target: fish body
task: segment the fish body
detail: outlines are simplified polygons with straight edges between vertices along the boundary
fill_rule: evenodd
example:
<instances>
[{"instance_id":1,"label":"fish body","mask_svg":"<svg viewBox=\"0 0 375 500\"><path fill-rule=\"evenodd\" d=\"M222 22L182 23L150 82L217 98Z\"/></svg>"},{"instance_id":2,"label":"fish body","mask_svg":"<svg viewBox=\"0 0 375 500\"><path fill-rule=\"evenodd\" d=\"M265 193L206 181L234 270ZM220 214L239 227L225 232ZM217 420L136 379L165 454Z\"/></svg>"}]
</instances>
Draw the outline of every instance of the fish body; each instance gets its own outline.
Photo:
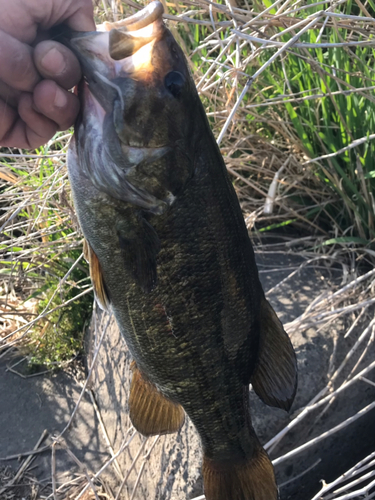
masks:
<instances>
[{"instance_id":1,"label":"fish body","mask_svg":"<svg viewBox=\"0 0 375 500\"><path fill-rule=\"evenodd\" d=\"M72 33L64 40L80 58L85 78L78 89L82 107L68 155L69 174L77 215L87 243L86 252L96 295L103 307L111 308L135 362L129 403L131 419L135 427L145 435L178 431L187 412L202 440L204 489L207 500L276 500L277 492L272 465L256 436L251 424L248 386L250 382L264 402L289 410L296 388L296 364L293 348L276 315L265 298L259 279L253 251L238 201L181 50L161 19L162 5L154 1L145 10L102 33Z\"/></svg>"}]
</instances>

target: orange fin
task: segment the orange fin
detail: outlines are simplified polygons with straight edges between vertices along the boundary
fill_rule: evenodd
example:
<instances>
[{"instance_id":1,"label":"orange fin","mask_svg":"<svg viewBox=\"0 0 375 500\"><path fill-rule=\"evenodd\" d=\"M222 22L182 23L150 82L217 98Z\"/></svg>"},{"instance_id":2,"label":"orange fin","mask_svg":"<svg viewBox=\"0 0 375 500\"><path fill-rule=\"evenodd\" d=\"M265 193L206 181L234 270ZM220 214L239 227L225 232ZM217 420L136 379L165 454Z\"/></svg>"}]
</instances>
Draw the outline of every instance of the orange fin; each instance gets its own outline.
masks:
<instances>
[{"instance_id":1,"label":"orange fin","mask_svg":"<svg viewBox=\"0 0 375 500\"><path fill-rule=\"evenodd\" d=\"M276 483L272 464L267 454L260 445L256 447L254 455L246 461L241 463L237 463L228 461L224 462L216 461L204 456L202 470L204 485L204 491L206 500L278 500L278 491Z\"/></svg>"},{"instance_id":2,"label":"orange fin","mask_svg":"<svg viewBox=\"0 0 375 500\"><path fill-rule=\"evenodd\" d=\"M129 405L129 413L132 423L137 430L145 436L149 436L177 432L182 426L184 422L185 416L183 408L178 404L174 403L165 397L154 385L144 378L138 368L134 364L133 371L133 375L130 392Z\"/></svg>"},{"instance_id":3,"label":"orange fin","mask_svg":"<svg viewBox=\"0 0 375 500\"><path fill-rule=\"evenodd\" d=\"M290 340L281 323L273 309L265 298L261 302L260 335L260 343L258 361L251 378L251 382L255 392L266 404L289 411L294 399L297 387L297 365L295 353Z\"/></svg>"},{"instance_id":4,"label":"orange fin","mask_svg":"<svg viewBox=\"0 0 375 500\"><path fill-rule=\"evenodd\" d=\"M90 275L94 290L97 301L103 310L108 311L110 302L108 293L107 288L105 284L103 275L100 263L95 253L85 238L83 248L84 257L89 264L90 271Z\"/></svg>"}]
</instances>

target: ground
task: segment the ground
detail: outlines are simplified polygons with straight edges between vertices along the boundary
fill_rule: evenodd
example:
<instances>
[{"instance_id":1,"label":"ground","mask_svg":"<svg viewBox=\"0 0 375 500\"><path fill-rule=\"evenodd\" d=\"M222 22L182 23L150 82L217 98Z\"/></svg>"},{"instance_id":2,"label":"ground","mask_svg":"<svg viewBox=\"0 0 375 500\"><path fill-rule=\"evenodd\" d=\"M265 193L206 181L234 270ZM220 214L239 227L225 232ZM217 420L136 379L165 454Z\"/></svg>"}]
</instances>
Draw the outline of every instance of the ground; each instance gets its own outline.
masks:
<instances>
[{"instance_id":1,"label":"ground","mask_svg":"<svg viewBox=\"0 0 375 500\"><path fill-rule=\"evenodd\" d=\"M59 498L74 498L86 482L87 472L96 473L111 455L108 439L116 452L131 434L125 435L130 426L126 408L130 358L114 324L111 319L90 386L79 405L72 424L56 446L36 455L27 472L34 480L22 475L21 487L4 488L20 465L16 459L2 460L0 464L0 500L34 500L50 496L52 476L56 482L56 488L73 480L75 490L66 486ZM5 356L0 359L0 459L33 449L46 428L48 435L39 448L47 444L65 428L81 393L84 377L80 369L71 369L24 379L6 368L14 365L17 359ZM138 434L118 458L115 467L111 464L101 476L104 482L100 485L96 484L97 494L106 491L107 497L117 491L119 482L129 467L133 467L123 489L123 498L130 498L134 490L134 499L185 500L203 494L200 473L201 456L198 438L191 423L187 422L179 434L160 438L156 444L150 438L146 444ZM375 411L372 410L354 423L301 453L276 465L276 469L282 500L310 500L320 487L320 479L330 481L375 449L375 434L373 430ZM345 322L337 321L328 328L312 327L301 332L294 332L291 337L297 353L299 372L299 389L290 415L280 410L268 408L252 394L252 413L254 426L263 445L289 422L299 409L308 403L326 384L330 363L337 367L355 341L350 338L337 344L337 336L342 337L346 330ZM291 253L269 251L264 247L256 251L261 280L266 291L278 286L268 297L284 323L288 323L303 313L308 305L320 294L334 285L340 277L340 268L304 265L296 275L285 281L288 275L306 262L305 258ZM270 453L272 459L280 456L337 425L374 400L375 388L359 381L356 389L338 398L322 417L315 412L286 436L279 446ZM95 332L101 334L108 318L98 313L91 328L91 338L95 340ZM23 371L21 363L13 369ZM306 474L294 479L312 466ZM105 426L107 438L102 434ZM138 463L133 462L139 453Z\"/></svg>"}]
</instances>

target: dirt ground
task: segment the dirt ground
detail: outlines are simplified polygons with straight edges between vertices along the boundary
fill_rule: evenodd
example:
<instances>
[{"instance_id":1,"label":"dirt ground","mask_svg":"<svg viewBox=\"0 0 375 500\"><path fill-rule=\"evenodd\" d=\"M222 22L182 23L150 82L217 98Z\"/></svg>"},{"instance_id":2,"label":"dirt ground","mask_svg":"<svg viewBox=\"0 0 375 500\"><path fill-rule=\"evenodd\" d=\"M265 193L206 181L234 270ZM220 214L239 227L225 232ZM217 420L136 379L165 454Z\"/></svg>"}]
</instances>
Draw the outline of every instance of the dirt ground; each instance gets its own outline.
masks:
<instances>
[{"instance_id":1,"label":"dirt ground","mask_svg":"<svg viewBox=\"0 0 375 500\"><path fill-rule=\"evenodd\" d=\"M66 426L79 398L84 380L81 370L72 369L25 379L7 369L17 361L13 358L1 357L0 365L0 500L34 500L51 497L53 478L59 499L74 498L86 482L87 472L97 473L114 452L118 451L131 434L126 404L127 393L129 389L129 369L130 357L113 321L101 314L97 314L91 330L91 337L95 342L95 332L100 334L106 324L108 328L90 389L84 394L70 427L52 450L47 446ZM121 498L131 498L135 489L133 500L180 500L191 499L202 494L202 484L200 475L201 455L199 440L191 423L187 420L179 435L161 437L156 444L150 438L146 443L140 435L135 435L130 446L103 472L103 485L96 486L98 498L108 498L104 493L100 497L100 491L115 495L119 484L128 470L129 474ZM291 459L275 466L282 500L309 500L320 488L320 480L330 481L375 449L375 411L373 410L349 426ZM327 329L312 328L292 336L298 359L299 375L299 389L290 415L280 410L268 408L252 394L252 414L254 425L261 442L265 443L289 422L293 413L306 404L327 383L327 374L337 336L345 332L345 324L336 323ZM266 291L282 283L268 298L284 323L290 321L302 313L315 297L325 289L329 289L340 277L340 270L306 266L290 280L282 281L305 260L295 254L259 252L257 258L261 280ZM355 390L336 400L324 415L314 414L289 434L270 455L274 459L345 420L375 399L375 388L368 384L359 384ZM45 430L49 433L39 447L48 449L35 455L28 469L29 477L22 475L21 486L12 485L4 489L22 463L13 456L33 449ZM352 342L351 338L334 352L336 365L344 357ZM71 480L73 488L58 489ZM16 365L13 370L22 370L22 365ZM82 496L86 500L95 496ZM108 434L104 438L103 427ZM134 464L137 455L141 458Z\"/></svg>"}]
</instances>

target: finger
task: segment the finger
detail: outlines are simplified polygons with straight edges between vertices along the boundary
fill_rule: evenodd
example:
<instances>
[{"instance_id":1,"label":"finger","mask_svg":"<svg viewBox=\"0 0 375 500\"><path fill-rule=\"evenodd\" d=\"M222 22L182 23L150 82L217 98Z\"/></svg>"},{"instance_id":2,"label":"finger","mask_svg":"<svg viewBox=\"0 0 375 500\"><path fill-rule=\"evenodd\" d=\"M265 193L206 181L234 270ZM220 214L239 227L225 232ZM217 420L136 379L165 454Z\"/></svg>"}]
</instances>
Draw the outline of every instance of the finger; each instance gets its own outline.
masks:
<instances>
[{"instance_id":1,"label":"finger","mask_svg":"<svg viewBox=\"0 0 375 500\"><path fill-rule=\"evenodd\" d=\"M0 30L0 79L14 89L25 91L31 91L40 79L40 77L33 62L32 51L31 47L19 41L15 38Z\"/></svg>"},{"instance_id":2,"label":"finger","mask_svg":"<svg viewBox=\"0 0 375 500\"><path fill-rule=\"evenodd\" d=\"M43 41L36 46L34 50L34 59L35 65L40 74L45 78L54 80L58 85L68 90L79 83L82 75L79 63L74 54L67 48L58 42L52 41Z\"/></svg>"},{"instance_id":3,"label":"finger","mask_svg":"<svg viewBox=\"0 0 375 500\"><path fill-rule=\"evenodd\" d=\"M7 105L17 109L19 98L21 94L21 91L13 89L13 88L8 85L4 82L0 80L0 97Z\"/></svg>"},{"instance_id":4,"label":"finger","mask_svg":"<svg viewBox=\"0 0 375 500\"><path fill-rule=\"evenodd\" d=\"M76 3L76 11L68 18L66 22L73 30L80 31L95 31L96 29L95 23L93 17L93 2L90 0L78 0Z\"/></svg>"},{"instance_id":5,"label":"finger","mask_svg":"<svg viewBox=\"0 0 375 500\"><path fill-rule=\"evenodd\" d=\"M95 31L96 28L93 17L93 4L92 0L53 0L29 0L29 14L33 20L37 22L42 29L48 29L56 25L64 23L76 31ZM18 3L24 3L24 0L12 0Z\"/></svg>"},{"instance_id":6,"label":"finger","mask_svg":"<svg viewBox=\"0 0 375 500\"><path fill-rule=\"evenodd\" d=\"M57 126L47 118L41 116L33 110L31 94L24 94L21 95L20 101L19 110L17 111L10 107L0 98L0 112L2 119L0 122L0 145L4 147L14 147L24 149L34 149L47 142L56 132Z\"/></svg>"},{"instance_id":7,"label":"finger","mask_svg":"<svg viewBox=\"0 0 375 500\"><path fill-rule=\"evenodd\" d=\"M20 98L18 108L18 112L21 119L26 125L26 135L31 146L32 147L37 147L33 144L41 142L40 145L46 142L57 132L57 124L47 117L35 110L33 94L29 93L23 93Z\"/></svg>"},{"instance_id":8,"label":"finger","mask_svg":"<svg viewBox=\"0 0 375 500\"><path fill-rule=\"evenodd\" d=\"M34 93L34 109L41 114L53 121L58 125L58 129L64 130L73 125L78 114L80 105L77 96L61 88L53 80L44 80L36 86Z\"/></svg>"}]
</instances>

